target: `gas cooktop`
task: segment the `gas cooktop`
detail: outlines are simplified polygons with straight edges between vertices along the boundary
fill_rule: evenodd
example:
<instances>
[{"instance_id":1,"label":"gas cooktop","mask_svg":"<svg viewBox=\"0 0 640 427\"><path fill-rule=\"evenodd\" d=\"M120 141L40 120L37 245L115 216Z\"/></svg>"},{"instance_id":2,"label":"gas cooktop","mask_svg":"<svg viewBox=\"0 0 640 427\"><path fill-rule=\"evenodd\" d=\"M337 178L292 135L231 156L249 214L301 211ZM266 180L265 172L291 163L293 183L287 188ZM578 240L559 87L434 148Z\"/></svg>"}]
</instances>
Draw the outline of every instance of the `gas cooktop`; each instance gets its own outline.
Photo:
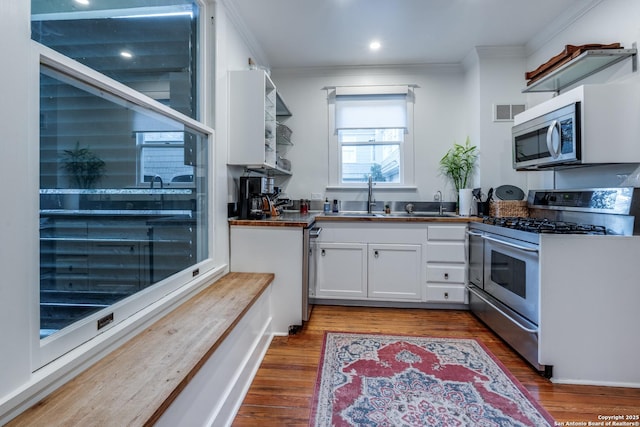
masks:
<instances>
[{"instance_id":1,"label":"gas cooktop","mask_svg":"<svg viewBox=\"0 0 640 427\"><path fill-rule=\"evenodd\" d=\"M563 221L557 221L544 218L514 217L483 217L483 223L523 231L537 233L564 234L590 234L603 235L607 234L606 227L601 225L587 224Z\"/></svg>"}]
</instances>

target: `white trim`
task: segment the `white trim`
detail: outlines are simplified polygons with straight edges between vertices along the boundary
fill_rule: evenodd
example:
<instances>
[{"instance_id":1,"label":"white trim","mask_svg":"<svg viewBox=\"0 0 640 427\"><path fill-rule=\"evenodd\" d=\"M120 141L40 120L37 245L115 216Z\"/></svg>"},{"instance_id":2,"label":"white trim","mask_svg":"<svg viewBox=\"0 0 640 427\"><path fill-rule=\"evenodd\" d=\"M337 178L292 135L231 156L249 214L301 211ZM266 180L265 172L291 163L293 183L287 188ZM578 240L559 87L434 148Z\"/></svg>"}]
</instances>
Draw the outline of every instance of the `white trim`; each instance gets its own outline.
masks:
<instances>
[{"instance_id":1,"label":"white trim","mask_svg":"<svg viewBox=\"0 0 640 427\"><path fill-rule=\"evenodd\" d=\"M40 63L48 66L57 71L61 72L92 86L121 98L136 105L152 111L175 120L187 126L206 134L213 135L214 130L198 121L175 110L121 83L109 78L95 70L88 67L45 46L33 41L32 46L39 56Z\"/></svg>"},{"instance_id":2,"label":"white trim","mask_svg":"<svg viewBox=\"0 0 640 427\"><path fill-rule=\"evenodd\" d=\"M218 0L225 8L227 12L227 16L232 25L234 26L254 57L254 61L259 65L267 69L271 68L270 67L268 59L263 49L253 33L243 20L242 15L239 11L233 0Z\"/></svg>"}]
</instances>

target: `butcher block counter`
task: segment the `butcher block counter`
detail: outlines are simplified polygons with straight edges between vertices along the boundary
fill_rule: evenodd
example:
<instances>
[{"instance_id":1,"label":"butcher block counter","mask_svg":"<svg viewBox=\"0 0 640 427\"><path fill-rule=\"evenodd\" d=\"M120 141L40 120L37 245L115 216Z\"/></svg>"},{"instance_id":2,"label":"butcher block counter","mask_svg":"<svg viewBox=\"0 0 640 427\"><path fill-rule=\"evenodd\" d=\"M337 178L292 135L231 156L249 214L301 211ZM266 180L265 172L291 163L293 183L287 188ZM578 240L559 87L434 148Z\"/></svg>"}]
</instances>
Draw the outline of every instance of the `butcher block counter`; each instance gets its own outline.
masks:
<instances>
[{"instance_id":1,"label":"butcher block counter","mask_svg":"<svg viewBox=\"0 0 640 427\"><path fill-rule=\"evenodd\" d=\"M236 333L248 335L242 322L244 317L260 299L274 279L273 274L229 273L191 298L108 355L10 422L7 426L153 426L203 367L225 340L233 334L236 326L241 329ZM228 385L220 381L216 388L223 389ZM190 415L197 419L199 413ZM242 349L242 356L249 351Z\"/></svg>"},{"instance_id":2,"label":"butcher block counter","mask_svg":"<svg viewBox=\"0 0 640 427\"><path fill-rule=\"evenodd\" d=\"M311 226L315 221L358 222L444 222L465 223L478 221L482 221L482 217L475 217L463 216L447 213L440 215L437 213L426 212L404 213L394 213L390 214L358 212L359 211L346 211L337 213L311 212L305 214L301 214L297 212L285 212L280 215L263 219L239 219L233 218L229 219L229 224L233 226L255 226L278 227L300 227L305 228Z\"/></svg>"}]
</instances>

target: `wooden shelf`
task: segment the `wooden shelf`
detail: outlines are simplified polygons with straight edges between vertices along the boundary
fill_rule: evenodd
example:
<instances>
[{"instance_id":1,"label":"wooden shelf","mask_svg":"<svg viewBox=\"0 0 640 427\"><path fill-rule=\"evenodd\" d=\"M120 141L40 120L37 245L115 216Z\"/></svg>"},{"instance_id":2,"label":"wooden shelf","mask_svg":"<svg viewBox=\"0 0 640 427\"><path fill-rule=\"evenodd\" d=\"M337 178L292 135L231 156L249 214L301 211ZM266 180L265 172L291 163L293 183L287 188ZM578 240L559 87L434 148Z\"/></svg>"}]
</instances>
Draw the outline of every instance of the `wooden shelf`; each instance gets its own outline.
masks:
<instances>
[{"instance_id":1,"label":"wooden shelf","mask_svg":"<svg viewBox=\"0 0 640 427\"><path fill-rule=\"evenodd\" d=\"M607 49L587 50L579 56L523 89L522 93L533 92L557 92L583 79L627 58L632 58L634 71L636 69L637 49Z\"/></svg>"}]
</instances>

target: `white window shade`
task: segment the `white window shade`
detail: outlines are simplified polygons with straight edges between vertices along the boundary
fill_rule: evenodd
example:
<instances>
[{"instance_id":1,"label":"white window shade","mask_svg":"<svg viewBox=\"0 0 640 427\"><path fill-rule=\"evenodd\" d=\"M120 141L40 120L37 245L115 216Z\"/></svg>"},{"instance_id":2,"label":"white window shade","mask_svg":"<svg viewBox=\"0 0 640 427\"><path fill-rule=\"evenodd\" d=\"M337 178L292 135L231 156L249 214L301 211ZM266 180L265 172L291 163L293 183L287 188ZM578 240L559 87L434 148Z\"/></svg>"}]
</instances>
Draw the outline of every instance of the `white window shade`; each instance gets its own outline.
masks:
<instances>
[{"instance_id":1,"label":"white window shade","mask_svg":"<svg viewBox=\"0 0 640 427\"><path fill-rule=\"evenodd\" d=\"M336 130L347 129L361 129L374 128L378 129L393 128L407 129L407 94L388 94L336 95L335 102L336 124Z\"/></svg>"}]
</instances>

